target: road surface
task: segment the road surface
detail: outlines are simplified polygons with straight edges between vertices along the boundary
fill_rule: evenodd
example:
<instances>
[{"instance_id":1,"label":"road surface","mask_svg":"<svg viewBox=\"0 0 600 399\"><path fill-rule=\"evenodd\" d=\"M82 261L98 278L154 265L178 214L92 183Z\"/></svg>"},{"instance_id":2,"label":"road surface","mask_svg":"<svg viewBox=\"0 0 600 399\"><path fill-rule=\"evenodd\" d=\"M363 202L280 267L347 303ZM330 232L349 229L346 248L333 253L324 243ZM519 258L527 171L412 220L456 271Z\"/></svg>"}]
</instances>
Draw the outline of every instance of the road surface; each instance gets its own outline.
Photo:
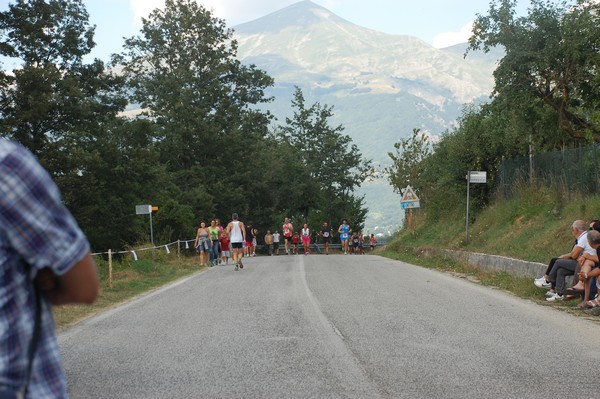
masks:
<instances>
[{"instance_id":1,"label":"road surface","mask_svg":"<svg viewBox=\"0 0 600 399\"><path fill-rule=\"evenodd\" d=\"M72 398L498 398L599 397L596 371L600 361L600 325L592 322L445 274L376 256L314 255L279 256L246 258L244 271L234 271L232 265L213 268L92 318L58 334Z\"/></svg>"}]
</instances>

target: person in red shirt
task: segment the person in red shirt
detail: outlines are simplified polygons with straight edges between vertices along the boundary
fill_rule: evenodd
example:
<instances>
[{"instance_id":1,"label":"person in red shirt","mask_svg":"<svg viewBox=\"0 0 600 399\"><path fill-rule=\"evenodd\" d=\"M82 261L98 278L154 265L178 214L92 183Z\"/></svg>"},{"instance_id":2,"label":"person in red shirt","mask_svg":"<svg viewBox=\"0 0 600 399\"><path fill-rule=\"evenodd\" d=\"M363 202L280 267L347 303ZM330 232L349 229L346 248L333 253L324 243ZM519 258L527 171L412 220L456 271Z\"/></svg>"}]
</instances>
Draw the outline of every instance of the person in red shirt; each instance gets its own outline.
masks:
<instances>
[{"instance_id":1,"label":"person in red shirt","mask_svg":"<svg viewBox=\"0 0 600 399\"><path fill-rule=\"evenodd\" d=\"M300 239L298 232L294 232L292 239L293 248L293 252L294 254L298 254L298 251Z\"/></svg>"},{"instance_id":2,"label":"person in red shirt","mask_svg":"<svg viewBox=\"0 0 600 399\"><path fill-rule=\"evenodd\" d=\"M221 264L227 264L230 256L230 242L229 237L226 231L222 231L219 239L221 252Z\"/></svg>"}]
</instances>

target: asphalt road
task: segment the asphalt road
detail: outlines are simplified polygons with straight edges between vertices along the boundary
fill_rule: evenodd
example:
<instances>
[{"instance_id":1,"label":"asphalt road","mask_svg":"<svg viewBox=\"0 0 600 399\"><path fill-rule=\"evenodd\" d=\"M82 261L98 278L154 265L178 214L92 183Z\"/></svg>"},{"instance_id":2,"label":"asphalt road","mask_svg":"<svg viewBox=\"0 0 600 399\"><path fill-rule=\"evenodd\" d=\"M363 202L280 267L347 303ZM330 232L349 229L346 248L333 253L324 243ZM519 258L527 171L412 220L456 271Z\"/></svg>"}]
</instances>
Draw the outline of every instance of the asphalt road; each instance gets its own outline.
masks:
<instances>
[{"instance_id":1,"label":"asphalt road","mask_svg":"<svg viewBox=\"0 0 600 399\"><path fill-rule=\"evenodd\" d=\"M234 271L232 266L213 268L85 321L59 334L71 398L484 398L600 397L597 372L600 361L600 325L452 276L375 256L302 255L249 258L243 271Z\"/></svg>"}]
</instances>

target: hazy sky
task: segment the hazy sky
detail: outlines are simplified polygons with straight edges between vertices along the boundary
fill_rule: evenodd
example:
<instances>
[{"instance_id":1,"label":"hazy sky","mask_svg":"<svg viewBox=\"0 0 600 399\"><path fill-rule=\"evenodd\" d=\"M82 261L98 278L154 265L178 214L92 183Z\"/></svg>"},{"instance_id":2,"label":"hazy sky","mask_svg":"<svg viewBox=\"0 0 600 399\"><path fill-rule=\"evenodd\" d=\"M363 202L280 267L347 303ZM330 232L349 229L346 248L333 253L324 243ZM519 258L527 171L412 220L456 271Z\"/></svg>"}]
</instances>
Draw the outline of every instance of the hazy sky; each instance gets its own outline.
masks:
<instances>
[{"instance_id":1,"label":"hazy sky","mask_svg":"<svg viewBox=\"0 0 600 399\"><path fill-rule=\"evenodd\" d=\"M323 6L344 19L361 26L392 34L405 34L415 36L437 47L444 47L466 41L469 35L471 23L477 13L487 14L490 0L311 0L317 4ZM140 18L148 15L151 10L164 4L164 0L83 0L90 15L90 22L96 25L95 40L97 44L92 55L106 61L111 53L120 52L124 37L130 37L138 34L141 24ZM208 9L212 9L217 17L224 19L229 27L256 19L298 2L298 0L197 0ZM518 0L522 13L529 4L529 0ZM0 10L6 10L11 0L0 0Z\"/></svg>"}]
</instances>

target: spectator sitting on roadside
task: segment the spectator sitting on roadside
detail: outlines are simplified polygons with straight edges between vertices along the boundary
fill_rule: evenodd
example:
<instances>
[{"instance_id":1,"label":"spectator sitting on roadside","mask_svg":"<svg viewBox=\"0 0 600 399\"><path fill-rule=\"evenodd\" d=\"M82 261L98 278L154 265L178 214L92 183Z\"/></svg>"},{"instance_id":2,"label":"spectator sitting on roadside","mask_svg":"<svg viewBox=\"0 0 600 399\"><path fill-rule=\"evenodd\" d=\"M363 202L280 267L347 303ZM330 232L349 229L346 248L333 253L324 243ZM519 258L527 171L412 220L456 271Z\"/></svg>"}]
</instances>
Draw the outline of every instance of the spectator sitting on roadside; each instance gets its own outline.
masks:
<instances>
[{"instance_id":1,"label":"spectator sitting on roadside","mask_svg":"<svg viewBox=\"0 0 600 399\"><path fill-rule=\"evenodd\" d=\"M545 288L549 289L547 296L551 296L555 293L555 289L554 285L550 281L550 274L554 266L555 262L559 259L566 257L569 254L565 254L558 257L552 258L549 263L545 273L542 277L534 279L534 285L541 288ZM575 238L571 251L572 252L577 244L578 240ZM575 234L573 230L573 226L572 224L571 229L572 234ZM591 229L592 224L590 224Z\"/></svg>"},{"instance_id":2,"label":"spectator sitting on roadside","mask_svg":"<svg viewBox=\"0 0 600 399\"><path fill-rule=\"evenodd\" d=\"M556 261L549 275L550 281L556 291L545 300L552 302L565 298L565 280L567 276L574 275L578 272L578 268L588 264L590 262L597 262L598 260L595 249L591 247L587 239L588 232L584 221L580 220L573 221L571 230L573 235L577 238L577 243L570 253L562 255Z\"/></svg>"},{"instance_id":3,"label":"spectator sitting on roadside","mask_svg":"<svg viewBox=\"0 0 600 399\"><path fill-rule=\"evenodd\" d=\"M595 307L600 305L600 302L597 298L590 301L591 283L593 278L600 276L600 270L598 260L598 256L593 264L589 261L584 262L579 273L578 272L579 282L572 288L575 289L583 287L584 291L584 301L577 306L581 307ZM590 230L587 235L587 239L590 246L596 250L600 247L600 232L596 230Z\"/></svg>"}]
</instances>

